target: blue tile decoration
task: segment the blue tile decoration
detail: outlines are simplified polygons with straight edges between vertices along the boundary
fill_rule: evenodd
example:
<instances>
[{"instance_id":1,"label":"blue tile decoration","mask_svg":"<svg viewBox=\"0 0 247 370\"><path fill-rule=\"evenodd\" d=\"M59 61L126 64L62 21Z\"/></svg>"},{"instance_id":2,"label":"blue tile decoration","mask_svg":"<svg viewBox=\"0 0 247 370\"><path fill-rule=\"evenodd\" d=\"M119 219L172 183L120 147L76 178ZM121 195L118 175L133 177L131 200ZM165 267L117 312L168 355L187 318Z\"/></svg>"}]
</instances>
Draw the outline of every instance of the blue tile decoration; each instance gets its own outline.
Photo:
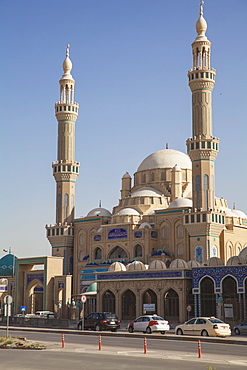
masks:
<instances>
[{"instance_id":1,"label":"blue tile decoration","mask_svg":"<svg viewBox=\"0 0 247 370\"><path fill-rule=\"evenodd\" d=\"M94 241L98 242L101 241L101 235L95 235L94 237Z\"/></svg>"},{"instance_id":2,"label":"blue tile decoration","mask_svg":"<svg viewBox=\"0 0 247 370\"><path fill-rule=\"evenodd\" d=\"M184 276L184 271L168 271L164 270L166 271L148 272L149 271L144 272L138 271L140 272L123 273L99 274L97 275L97 279L98 281L103 280L121 280L142 279L148 279L169 278L183 278Z\"/></svg>"},{"instance_id":3,"label":"blue tile decoration","mask_svg":"<svg viewBox=\"0 0 247 370\"><path fill-rule=\"evenodd\" d=\"M113 229L108 229L108 233L107 238L109 240L126 239L128 238L128 228L111 228Z\"/></svg>"},{"instance_id":4,"label":"blue tile decoration","mask_svg":"<svg viewBox=\"0 0 247 370\"><path fill-rule=\"evenodd\" d=\"M158 232L156 231L151 231L151 237L153 238L157 238L158 236Z\"/></svg>"},{"instance_id":5,"label":"blue tile decoration","mask_svg":"<svg viewBox=\"0 0 247 370\"><path fill-rule=\"evenodd\" d=\"M243 265L241 266L225 266L209 267L205 267L193 268L192 273L194 293L196 288L200 294L200 282L204 277L209 276L214 280L215 284L215 293L221 293L221 283L223 279L227 276L231 276L236 279L238 288L238 292L244 292L244 282L247 276L247 266Z\"/></svg>"},{"instance_id":6,"label":"blue tile decoration","mask_svg":"<svg viewBox=\"0 0 247 370\"><path fill-rule=\"evenodd\" d=\"M135 231L134 234L134 238L142 238L142 231Z\"/></svg>"}]
</instances>

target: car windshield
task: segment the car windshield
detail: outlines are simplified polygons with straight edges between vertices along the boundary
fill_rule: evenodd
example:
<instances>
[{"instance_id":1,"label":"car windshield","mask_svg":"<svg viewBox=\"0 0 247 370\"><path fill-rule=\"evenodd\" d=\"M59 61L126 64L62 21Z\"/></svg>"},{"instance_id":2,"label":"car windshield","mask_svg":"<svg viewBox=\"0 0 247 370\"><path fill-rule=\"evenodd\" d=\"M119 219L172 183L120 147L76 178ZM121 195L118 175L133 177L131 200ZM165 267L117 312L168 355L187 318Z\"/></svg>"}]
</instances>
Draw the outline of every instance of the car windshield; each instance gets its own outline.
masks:
<instances>
[{"instance_id":1,"label":"car windshield","mask_svg":"<svg viewBox=\"0 0 247 370\"><path fill-rule=\"evenodd\" d=\"M117 319L117 315L115 314L107 314L104 316L108 319Z\"/></svg>"},{"instance_id":2,"label":"car windshield","mask_svg":"<svg viewBox=\"0 0 247 370\"><path fill-rule=\"evenodd\" d=\"M152 320L164 321L165 320L161 317L157 316L152 316Z\"/></svg>"},{"instance_id":3,"label":"car windshield","mask_svg":"<svg viewBox=\"0 0 247 370\"><path fill-rule=\"evenodd\" d=\"M224 322L219 319L215 318L213 319L209 319L210 322L215 323L222 323Z\"/></svg>"}]
</instances>

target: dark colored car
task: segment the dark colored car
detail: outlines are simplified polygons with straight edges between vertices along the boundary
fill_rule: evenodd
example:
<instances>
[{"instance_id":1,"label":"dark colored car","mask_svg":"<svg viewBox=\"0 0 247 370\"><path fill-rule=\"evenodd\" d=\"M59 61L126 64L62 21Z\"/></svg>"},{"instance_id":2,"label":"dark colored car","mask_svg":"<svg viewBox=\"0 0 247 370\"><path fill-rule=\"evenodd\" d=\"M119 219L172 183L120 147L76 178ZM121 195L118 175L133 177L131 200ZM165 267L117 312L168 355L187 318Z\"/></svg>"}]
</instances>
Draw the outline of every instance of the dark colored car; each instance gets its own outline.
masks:
<instances>
[{"instance_id":1,"label":"dark colored car","mask_svg":"<svg viewBox=\"0 0 247 370\"><path fill-rule=\"evenodd\" d=\"M98 331L103 330L111 330L112 332L116 332L120 327L120 321L117 316L116 314L109 313L103 312L104 313L100 312L96 313L92 313L85 317L84 322L84 328L85 330L89 329ZM77 326L78 330L82 330L83 323L81 318L81 320L79 320Z\"/></svg>"}]
</instances>

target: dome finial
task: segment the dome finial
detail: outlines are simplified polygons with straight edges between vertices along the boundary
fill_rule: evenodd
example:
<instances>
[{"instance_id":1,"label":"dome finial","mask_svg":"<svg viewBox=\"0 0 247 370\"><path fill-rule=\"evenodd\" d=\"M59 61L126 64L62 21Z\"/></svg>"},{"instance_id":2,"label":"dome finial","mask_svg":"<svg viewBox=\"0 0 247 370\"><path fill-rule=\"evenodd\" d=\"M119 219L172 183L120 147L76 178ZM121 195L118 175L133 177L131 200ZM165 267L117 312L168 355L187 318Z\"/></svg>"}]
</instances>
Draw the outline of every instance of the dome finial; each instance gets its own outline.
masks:
<instances>
[{"instance_id":1,"label":"dome finial","mask_svg":"<svg viewBox=\"0 0 247 370\"><path fill-rule=\"evenodd\" d=\"M204 15L203 14L203 9L204 1L202 0L201 1L199 5L200 5L200 16Z\"/></svg>"},{"instance_id":2,"label":"dome finial","mask_svg":"<svg viewBox=\"0 0 247 370\"><path fill-rule=\"evenodd\" d=\"M69 52L70 44L67 44L66 49L66 57L69 57Z\"/></svg>"}]
</instances>

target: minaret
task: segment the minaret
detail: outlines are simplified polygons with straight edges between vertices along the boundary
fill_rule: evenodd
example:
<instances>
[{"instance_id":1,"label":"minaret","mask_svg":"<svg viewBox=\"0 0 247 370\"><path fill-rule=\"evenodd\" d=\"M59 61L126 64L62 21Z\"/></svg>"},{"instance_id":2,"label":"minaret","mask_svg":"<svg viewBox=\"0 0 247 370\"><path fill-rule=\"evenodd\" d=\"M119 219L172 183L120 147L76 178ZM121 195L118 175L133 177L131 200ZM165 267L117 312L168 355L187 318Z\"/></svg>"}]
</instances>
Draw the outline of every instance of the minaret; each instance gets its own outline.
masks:
<instances>
[{"instance_id":1,"label":"minaret","mask_svg":"<svg viewBox=\"0 0 247 370\"><path fill-rule=\"evenodd\" d=\"M193 68L188 72L189 84L192 94L192 138L187 139L187 150L192 162L192 173L193 205L195 209L205 211L210 210L214 210L214 191L215 175L214 164L218 151L219 139L212 136L212 92L215 82L216 70L210 67L210 51L211 43L207 38L205 34L207 29L207 24L203 16L203 1L200 2L200 16L196 24L197 37L192 44L193 62Z\"/></svg>"},{"instance_id":2,"label":"minaret","mask_svg":"<svg viewBox=\"0 0 247 370\"><path fill-rule=\"evenodd\" d=\"M80 164L74 160L75 148L75 125L78 115L79 105L74 102L74 89L75 81L71 75L72 63L69 57L69 45L66 46L66 57L62 65L64 73L59 81L60 87L60 100L55 105L55 113L58 125L57 161L52 163L53 173L56 183L56 225L47 226L47 236L53 248L52 253L53 256L64 256L64 274L72 273L73 235L73 226L75 206L75 183L79 173Z\"/></svg>"}]
</instances>

